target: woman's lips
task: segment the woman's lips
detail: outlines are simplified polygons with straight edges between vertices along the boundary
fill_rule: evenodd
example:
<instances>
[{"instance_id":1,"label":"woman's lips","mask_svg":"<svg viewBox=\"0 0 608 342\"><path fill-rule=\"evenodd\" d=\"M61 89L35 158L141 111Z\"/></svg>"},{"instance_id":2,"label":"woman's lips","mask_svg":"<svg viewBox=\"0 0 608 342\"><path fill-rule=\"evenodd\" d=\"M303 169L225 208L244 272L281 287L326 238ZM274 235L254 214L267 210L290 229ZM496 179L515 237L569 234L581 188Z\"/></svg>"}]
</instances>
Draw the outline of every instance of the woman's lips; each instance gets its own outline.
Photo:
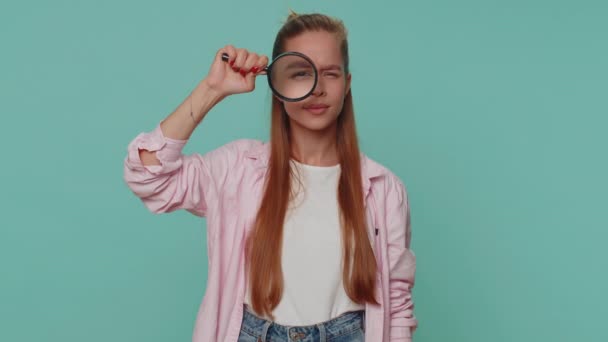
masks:
<instances>
[{"instance_id":1,"label":"woman's lips","mask_svg":"<svg viewBox=\"0 0 608 342\"><path fill-rule=\"evenodd\" d=\"M329 108L329 106L321 105L315 105L303 108L311 113L316 114L316 115L321 114L326 111L327 108Z\"/></svg>"}]
</instances>

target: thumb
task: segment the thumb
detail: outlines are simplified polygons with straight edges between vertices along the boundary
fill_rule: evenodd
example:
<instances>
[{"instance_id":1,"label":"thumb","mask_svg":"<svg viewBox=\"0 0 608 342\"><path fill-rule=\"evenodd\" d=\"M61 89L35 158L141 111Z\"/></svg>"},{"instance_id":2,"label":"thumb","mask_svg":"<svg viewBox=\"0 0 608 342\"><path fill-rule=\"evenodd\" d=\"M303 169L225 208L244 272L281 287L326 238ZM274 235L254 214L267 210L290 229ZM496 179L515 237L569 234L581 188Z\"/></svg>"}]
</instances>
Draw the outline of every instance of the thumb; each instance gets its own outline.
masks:
<instances>
[{"instance_id":1,"label":"thumb","mask_svg":"<svg viewBox=\"0 0 608 342\"><path fill-rule=\"evenodd\" d=\"M246 84L250 87L254 87L255 83L255 81L256 75L253 73L249 73L245 75Z\"/></svg>"}]
</instances>

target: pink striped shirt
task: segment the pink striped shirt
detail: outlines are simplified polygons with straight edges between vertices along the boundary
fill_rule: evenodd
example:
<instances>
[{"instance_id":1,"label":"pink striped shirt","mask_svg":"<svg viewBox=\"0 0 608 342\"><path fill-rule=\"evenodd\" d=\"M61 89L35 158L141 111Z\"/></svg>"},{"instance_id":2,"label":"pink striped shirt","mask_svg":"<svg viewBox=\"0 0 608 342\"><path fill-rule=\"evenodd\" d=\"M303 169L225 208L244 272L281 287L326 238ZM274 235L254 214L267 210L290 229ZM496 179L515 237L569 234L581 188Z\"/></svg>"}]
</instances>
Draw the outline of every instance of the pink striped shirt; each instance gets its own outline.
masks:
<instances>
[{"instance_id":1,"label":"pink striped shirt","mask_svg":"<svg viewBox=\"0 0 608 342\"><path fill-rule=\"evenodd\" d=\"M244 266L244 244L246 235L252 227L262 196L264 178L270 151L270 143L251 139L241 139L230 142L205 154L183 155L182 150L187 141L168 138L163 134L159 122L153 131L140 133L129 143L124 165L124 179L127 185L152 213L163 213L184 209L199 217L206 217L209 263L207 288L197 315L192 342L237 342L240 331L247 278ZM369 237L377 260L376 295L379 305L365 304L365 341L410 341L418 323L414 315L412 293L415 276L415 256L410 247L411 235L409 202L404 184L395 174L361 153L362 181ZM140 161L138 149L154 150L161 164L144 166Z\"/></svg>"}]
</instances>

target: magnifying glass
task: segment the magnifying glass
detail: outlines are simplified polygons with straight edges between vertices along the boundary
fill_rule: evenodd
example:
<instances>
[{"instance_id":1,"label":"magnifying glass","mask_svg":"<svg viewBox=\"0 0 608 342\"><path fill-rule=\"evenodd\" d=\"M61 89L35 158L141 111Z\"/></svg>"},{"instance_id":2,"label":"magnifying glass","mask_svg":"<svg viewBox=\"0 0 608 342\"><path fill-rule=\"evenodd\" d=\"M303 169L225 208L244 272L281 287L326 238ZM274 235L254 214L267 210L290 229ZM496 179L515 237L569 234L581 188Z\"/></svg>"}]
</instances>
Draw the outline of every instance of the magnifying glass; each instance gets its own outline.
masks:
<instances>
[{"instance_id":1,"label":"magnifying glass","mask_svg":"<svg viewBox=\"0 0 608 342\"><path fill-rule=\"evenodd\" d=\"M309 57L301 53L293 51L289 51L278 55L268 66L263 69L266 73L269 86L275 95L279 98L286 101L293 102L301 101L310 95L314 90L318 80L318 74L313 62ZM227 53L222 53L222 60L226 62L230 59Z\"/></svg>"}]
</instances>

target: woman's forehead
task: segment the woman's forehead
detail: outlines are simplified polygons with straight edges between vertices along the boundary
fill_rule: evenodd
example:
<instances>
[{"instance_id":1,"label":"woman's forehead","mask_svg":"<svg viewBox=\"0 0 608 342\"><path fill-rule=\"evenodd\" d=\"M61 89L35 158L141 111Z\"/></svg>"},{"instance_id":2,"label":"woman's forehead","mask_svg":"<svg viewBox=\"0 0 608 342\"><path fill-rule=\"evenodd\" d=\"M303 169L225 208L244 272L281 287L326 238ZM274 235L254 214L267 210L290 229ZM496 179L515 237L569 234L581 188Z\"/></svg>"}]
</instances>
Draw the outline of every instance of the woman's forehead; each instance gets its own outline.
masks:
<instances>
[{"instance_id":1,"label":"woman's forehead","mask_svg":"<svg viewBox=\"0 0 608 342\"><path fill-rule=\"evenodd\" d=\"M340 46L340 42L335 34L330 33L323 31L307 31L295 37L288 39L284 47L285 51L294 51L302 53L311 58L318 67L322 67L333 64L337 64L341 65L343 61Z\"/></svg>"}]
</instances>

